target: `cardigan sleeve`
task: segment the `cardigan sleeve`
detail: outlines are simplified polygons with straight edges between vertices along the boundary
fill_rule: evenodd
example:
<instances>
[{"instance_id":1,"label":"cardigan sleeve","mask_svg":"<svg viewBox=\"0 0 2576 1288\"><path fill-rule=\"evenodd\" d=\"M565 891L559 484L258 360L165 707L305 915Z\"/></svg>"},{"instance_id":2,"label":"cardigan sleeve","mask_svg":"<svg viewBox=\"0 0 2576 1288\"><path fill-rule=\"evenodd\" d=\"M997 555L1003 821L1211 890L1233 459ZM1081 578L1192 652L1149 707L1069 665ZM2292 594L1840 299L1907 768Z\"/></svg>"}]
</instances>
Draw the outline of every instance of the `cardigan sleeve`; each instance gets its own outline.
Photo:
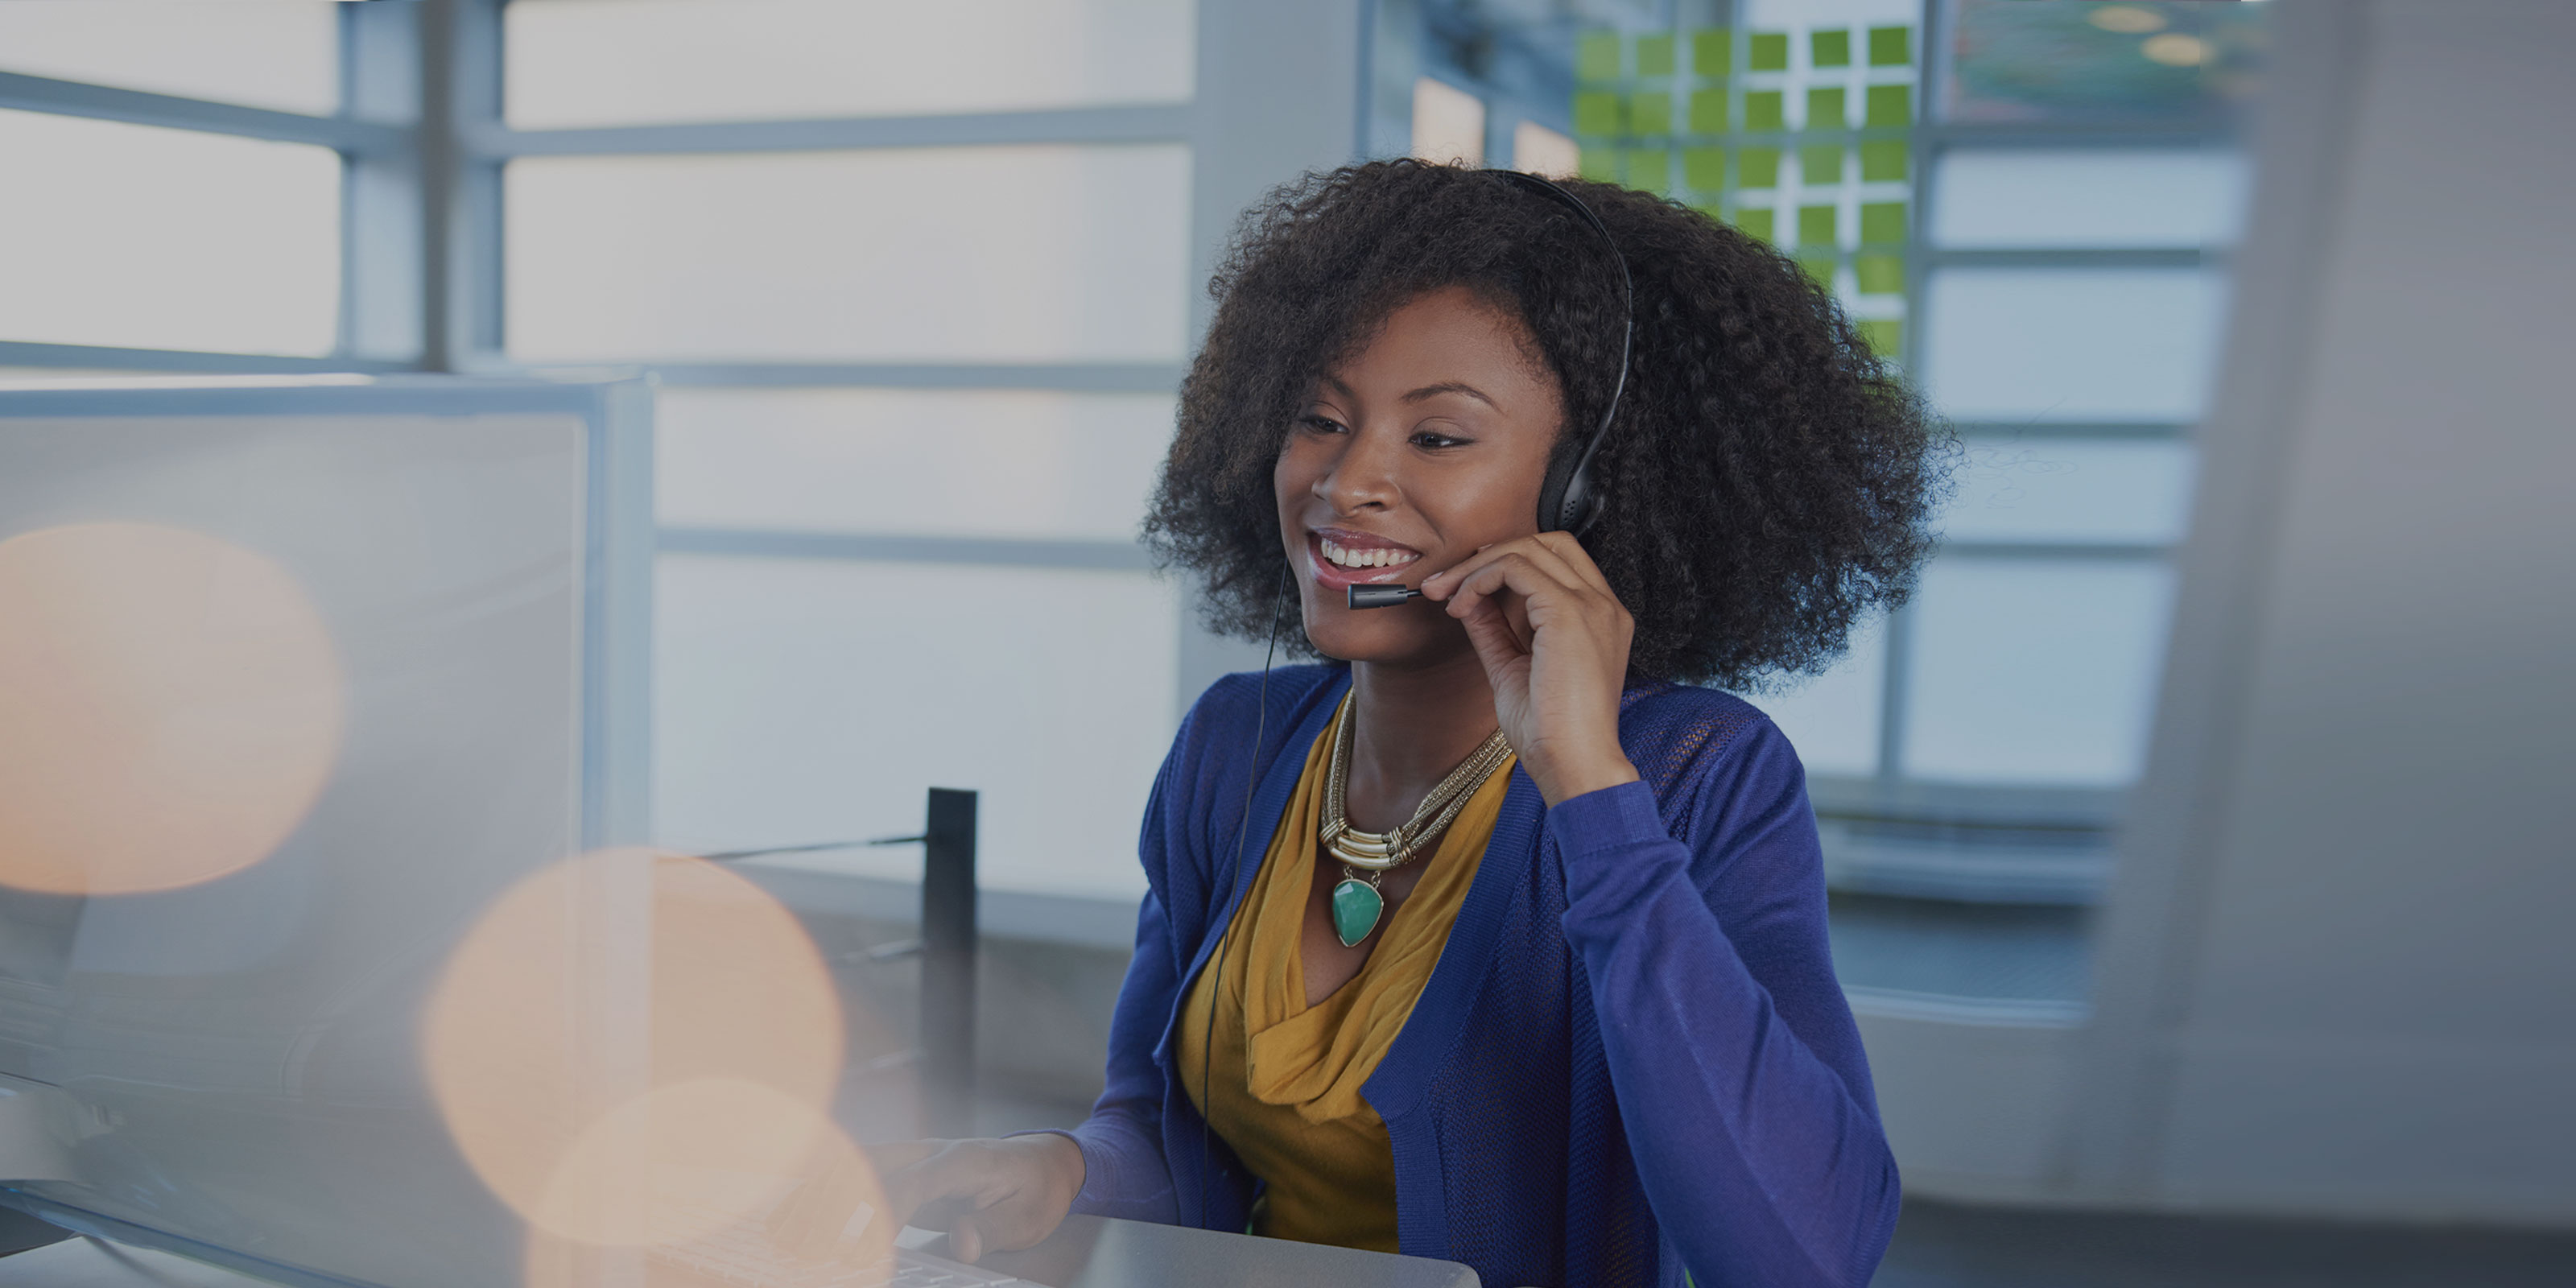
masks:
<instances>
[{"instance_id":1,"label":"cardigan sleeve","mask_svg":"<svg viewBox=\"0 0 2576 1288\"><path fill-rule=\"evenodd\" d=\"M1177 983L1167 925L1158 897L1149 893L1140 904L1136 949L1112 1018L1104 1091L1086 1122L1068 1133L1081 1148L1085 1166L1084 1184L1072 1207L1072 1212L1169 1224L1179 1221L1174 1186L1160 1140L1165 1081L1153 1058Z\"/></svg>"},{"instance_id":2,"label":"cardigan sleeve","mask_svg":"<svg viewBox=\"0 0 2576 1288\"><path fill-rule=\"evenodd\" d=\"M1691 795L1691 841L1673 839L1649 785L1632 782L1564 801L1549 811L1546 827L1562 855L1569 901L1561 925L1585 966L1623 1124L1649 1203L1700 1288L1804 1285L1857 1287L1868 1282L1893 1230L1899 1199L1898 1176L1879 1123L1858 1033L1831 969L1819 843L1795 753L1768 720L1756 720L1668 790Z\"/></svg>"}]
</instances>

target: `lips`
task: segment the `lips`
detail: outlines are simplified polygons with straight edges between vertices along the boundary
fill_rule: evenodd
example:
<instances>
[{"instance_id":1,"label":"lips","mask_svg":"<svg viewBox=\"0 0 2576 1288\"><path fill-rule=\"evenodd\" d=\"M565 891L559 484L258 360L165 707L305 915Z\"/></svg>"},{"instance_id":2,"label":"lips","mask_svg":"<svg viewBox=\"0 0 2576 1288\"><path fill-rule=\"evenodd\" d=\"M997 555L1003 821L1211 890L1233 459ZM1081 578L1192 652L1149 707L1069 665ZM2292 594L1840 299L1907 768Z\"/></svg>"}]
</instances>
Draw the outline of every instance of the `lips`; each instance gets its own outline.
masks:
<instances>
[{"instance_id":1,"label":"lips","mask_svg":"<svg viewBox=\"0 0 2576 1288\"><path fill-rule=\"evenodd\" d=\"M1400 582L1422 560L1421 552L1372 534L1335 528L1309 531L1307 544L1312 577L1321 588L1338 589L1357 584L1384 584Z\"/></svg>"}]
</instances>

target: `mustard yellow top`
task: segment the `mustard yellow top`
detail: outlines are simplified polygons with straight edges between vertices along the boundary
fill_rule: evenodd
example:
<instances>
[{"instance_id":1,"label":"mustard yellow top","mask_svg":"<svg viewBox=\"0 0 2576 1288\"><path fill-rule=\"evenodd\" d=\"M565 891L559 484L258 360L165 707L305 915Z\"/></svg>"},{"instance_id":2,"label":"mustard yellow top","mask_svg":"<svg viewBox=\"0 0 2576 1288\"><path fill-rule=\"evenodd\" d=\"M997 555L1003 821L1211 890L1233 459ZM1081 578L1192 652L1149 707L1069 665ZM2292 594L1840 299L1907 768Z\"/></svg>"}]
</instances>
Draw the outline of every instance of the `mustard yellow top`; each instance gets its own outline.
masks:
<instances>
[{"instance_id":1,"label":"mustard yellow top","mask_svg":"<svg viewBox=\"0 0 2576 1288\"><path fill-rule=\"evenodd\" d=\"M1388 1252L1398 1251L1393 1161L1388 1132L1360 1090L1396 1039L1434 969L1494 828L1515 762L1508 759L1472 796L1423 864L1422 876L1404 902L1384 917L1376 944L1359 973L1320 1003L1307 1005L1300 939L1318 859L1317 843L1334 729L1329 721L1310 751L1300 780L1222 951L1222 965L1203 970L1183 1006L1176 1067L1201 1114L1268 1188L1252 1214L1254 1234Z\"/></svg>"}]
</instances>

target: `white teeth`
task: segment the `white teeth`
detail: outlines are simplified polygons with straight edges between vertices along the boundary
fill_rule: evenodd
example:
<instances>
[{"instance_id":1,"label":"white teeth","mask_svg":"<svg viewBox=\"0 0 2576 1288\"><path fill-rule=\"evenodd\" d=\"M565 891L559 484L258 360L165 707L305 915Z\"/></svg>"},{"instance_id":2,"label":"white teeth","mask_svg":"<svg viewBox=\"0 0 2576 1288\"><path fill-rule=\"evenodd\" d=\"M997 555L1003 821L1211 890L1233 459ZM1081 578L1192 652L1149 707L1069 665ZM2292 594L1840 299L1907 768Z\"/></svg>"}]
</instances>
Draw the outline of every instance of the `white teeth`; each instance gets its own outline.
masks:
<instances>
[{"instance_id":1,"label":"white teeth","mask_svg":"<svg viewBox=\"0 0 2576 1288\"><path fill-rule=\"evenodd\" d=\"M1331 541L1319 538L1319 545L1325 558L1338 566L1364 568L1396 566L1408 563L1419 557L1409 552L1390 548L1353 549L1341 546Z\"/></svg>"}]
</instances>

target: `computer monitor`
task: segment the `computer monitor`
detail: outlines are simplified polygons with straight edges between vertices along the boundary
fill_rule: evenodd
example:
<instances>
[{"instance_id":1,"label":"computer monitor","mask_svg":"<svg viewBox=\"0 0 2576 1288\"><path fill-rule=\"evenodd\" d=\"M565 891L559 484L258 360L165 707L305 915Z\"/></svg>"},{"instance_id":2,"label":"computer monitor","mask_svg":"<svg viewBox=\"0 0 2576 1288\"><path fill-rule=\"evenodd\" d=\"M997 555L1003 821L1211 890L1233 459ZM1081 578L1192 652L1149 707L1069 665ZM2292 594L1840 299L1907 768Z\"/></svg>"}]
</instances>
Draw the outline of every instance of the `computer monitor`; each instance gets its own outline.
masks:
<instances>
[{"instance_id":1,"label":"computer monitor","mask_svg":"<svg viewBox=\"0 0 2576 1288\"><path fill-rule=\"evenodd\" d=\"M0 833L0 1201L74 1229L165 1247L285 1283L448 1286L523 1282L523 1223L476 1175L433 1103L420 1049L423 1000L458 939L501 892L565 856L645 839L651 515L649 397L640 382L578 383L316 377L0 386ZM143 711L84 689L103 674L135 681ZM54 635L30 636L28 602L54 613Z\"/></svg>"}]
</instances>

